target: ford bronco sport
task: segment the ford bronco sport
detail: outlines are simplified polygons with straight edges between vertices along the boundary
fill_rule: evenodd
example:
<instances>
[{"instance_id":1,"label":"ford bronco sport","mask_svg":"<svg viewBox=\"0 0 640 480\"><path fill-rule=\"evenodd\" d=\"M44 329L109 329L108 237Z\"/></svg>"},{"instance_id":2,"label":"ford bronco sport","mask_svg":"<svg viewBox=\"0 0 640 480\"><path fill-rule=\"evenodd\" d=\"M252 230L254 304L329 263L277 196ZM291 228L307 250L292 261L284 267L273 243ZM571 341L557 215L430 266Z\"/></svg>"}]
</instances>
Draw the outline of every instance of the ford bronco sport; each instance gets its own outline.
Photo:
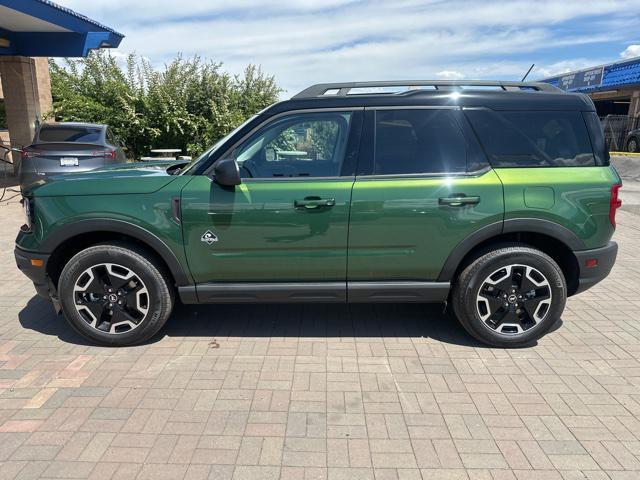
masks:
<instances>
[{"instance_id":1,"label":"ford bronco sport","mask_svg":"<svg viewBox=\"0 0 640 480\"><path fill-rule=\"evenodd\" d=\"M15 255L19 267L75 329L98 344L126 345L144 342L162 328L178 296L183 303L256 302L448 302L463 327L478 340L496 346L527 345L544 335L561 316L567 297L582 292L608 276L618 249L612 241L621 180L610 162L593 102L585 95L567 93L540 83L412 81L315 85L247 120L192 163L143 163L112 167L45 180L22 192L27 221L17 236Z\"/></svg>"}]
</instances>

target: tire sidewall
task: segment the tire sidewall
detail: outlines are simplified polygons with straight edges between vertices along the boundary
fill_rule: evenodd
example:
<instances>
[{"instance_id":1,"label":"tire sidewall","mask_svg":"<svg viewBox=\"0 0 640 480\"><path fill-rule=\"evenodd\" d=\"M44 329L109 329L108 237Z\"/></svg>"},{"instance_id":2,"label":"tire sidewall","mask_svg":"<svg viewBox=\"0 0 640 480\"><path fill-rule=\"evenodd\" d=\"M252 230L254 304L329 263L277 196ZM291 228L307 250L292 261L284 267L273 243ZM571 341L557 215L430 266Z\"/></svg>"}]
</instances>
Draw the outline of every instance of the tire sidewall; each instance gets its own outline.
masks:
<instances>
[{"instance_id":1,"label":"tire sidewall","mask_svg":"<svg viewBox=\"0 0 640 480\"><path fill-rule=\"evenodd\" d=\"M468 327L475 332L475 336L491 344L503 346L510 345L526 346L543 336L559 319L564 309L566 302L566 283L563 275L556 263L544 254L528 248L526 252L500 251L493 255L486 261L480 263L470 276L467 284L464 289L462 302L468 321ZM500 334L484 324L477 310L477 297L479 290L489 275L503 267L516 264L529 266L539 271L549 281L552 297L550 308L543 320L522 334L514 335Z\"/></svg>"},{"instance_id":2,"label":"tire sidewall","mask_svg":"<svg viewBox=\"0 0 640 480\"><path fill-rule=\"evenodd\" d=\"M137 253L127 249L105 245L92 247L79 253L70 260L64 268L59 280L58 293L64 315L73 328L83 335L103 345L130 345L142 342L157 332L166 319L171 308L171 301L167 292L167 287L161 273ZM102 332L88 325L78 312L76 308L73 290L76 282L81 274L90 267L102 263L113 263L126 267L135 273L146 286L149 297L149 311L142 324L127 332L116 334Z\"/></svg>"}]
</instances>

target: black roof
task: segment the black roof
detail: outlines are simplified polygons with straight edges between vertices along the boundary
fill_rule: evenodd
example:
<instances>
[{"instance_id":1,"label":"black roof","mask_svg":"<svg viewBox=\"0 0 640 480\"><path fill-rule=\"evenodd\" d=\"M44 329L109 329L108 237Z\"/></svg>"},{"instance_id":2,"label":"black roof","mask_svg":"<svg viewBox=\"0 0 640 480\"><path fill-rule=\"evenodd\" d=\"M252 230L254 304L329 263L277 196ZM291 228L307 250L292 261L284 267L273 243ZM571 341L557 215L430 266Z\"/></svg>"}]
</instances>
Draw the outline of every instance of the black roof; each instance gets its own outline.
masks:
<instances>
[{"instance_id":1,"label":"black roof","mask_svg":"<svg viewBox=\"0 0 640 480\"><path fill-rule=\"evenodd\" d=\"M397 82L361 82L322 84L311 86L290 99L271 106L264 113L273 114L296 109L365 107L384 106L440 106L485 107L497 110L564 110L595 111L594 105L590 98L582 94L568 93L547 84L536 83L477 81L415 81ZM408 86L412 88L398 93L383 93L384 87ZM368 93L356 93L357 89L370 89ZM429 85L430 89L418 88Z\"/></svg>"}]
</instances>

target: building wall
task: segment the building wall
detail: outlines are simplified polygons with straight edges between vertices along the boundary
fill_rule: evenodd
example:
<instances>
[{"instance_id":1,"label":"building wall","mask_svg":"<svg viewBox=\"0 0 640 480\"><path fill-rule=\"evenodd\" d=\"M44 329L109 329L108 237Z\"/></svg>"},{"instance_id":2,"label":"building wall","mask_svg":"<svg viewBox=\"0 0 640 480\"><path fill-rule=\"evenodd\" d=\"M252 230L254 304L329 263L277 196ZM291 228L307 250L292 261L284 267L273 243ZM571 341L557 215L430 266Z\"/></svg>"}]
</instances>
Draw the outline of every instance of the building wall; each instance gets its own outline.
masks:
<instances>
[{"instance_id":1,"label":"building wall","mask_svg":"<svg viewBox=\"0 0 640 480\"><path fill-rule=\"evenodd\" d=\"M640 117L640 90L635 90L632 94L629 109L629 115L635 118Z\"/></svg>"},{"instance_id":2,"label":"building wall","mask_svg":"<svg viewBox=\"0 0 640 480\"><path fill-rule=\"evenodd\" d=\"M9 139L9 134L8 130L0 128L0 145L2 145L9 146L10 142ZM2 82L0 80L0 101L3 101L4 96L3 98ZM0 156L1 156L5 155L1 148L0 151Z\"/></svg>"},{"instance_id":3,"label":"building wall","mask_svg":"<svg viewBox=\"0 0 640 480\"><path fill-rule=\"evenodd\" d=\"M1 79L10 140L12 147L21 148L30 144L34 136L36 127L42 120L43 116L49 113L52 108L52 103L48 59L44 57L35 58L15 56L0 57L0 79ZM13 159L15 172L17 173L20 158L14 155Z\"/></svg>"}]
</instances>

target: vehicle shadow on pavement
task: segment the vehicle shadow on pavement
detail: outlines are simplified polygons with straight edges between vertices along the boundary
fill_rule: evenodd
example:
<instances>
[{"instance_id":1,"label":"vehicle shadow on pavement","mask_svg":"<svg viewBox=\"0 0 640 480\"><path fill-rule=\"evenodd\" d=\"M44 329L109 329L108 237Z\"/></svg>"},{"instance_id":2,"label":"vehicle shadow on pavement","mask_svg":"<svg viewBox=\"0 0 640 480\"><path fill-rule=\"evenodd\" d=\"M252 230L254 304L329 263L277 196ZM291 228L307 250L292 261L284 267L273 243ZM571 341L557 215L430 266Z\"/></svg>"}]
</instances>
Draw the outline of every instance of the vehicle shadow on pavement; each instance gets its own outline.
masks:
<instances>
[{"instance_id":1,"label":"vehicle shadow on pavement","mask_svg":"<svg viewBox=\"0 0 640 480\"><path fill-rule=\"evenodd\" d=\"M449 344L473 347L487 347L469 336L449 313L443 313L443 304L327 304L189 305L178 304L168 322L160 333L146 343L156 343L164 337L192 337L215 338L218 342L227 337L273 337L326 338L354 337L367 338L430 338ZM92 345L71 328L62 316L57 316L48 302L35 295L18 315L22 327L48 335L56 336L64 342L81 345ZM561 325L561 321L554 325L553 331Z\"/></svg>"},{"instance_id":2,"label":"vehicle shadow on pavement","mask_svg":"<svg viewBox=\"0 0 640 480\"><path fill-rule=\"evenodd\" d=\"M57 316L50 302L42 297L36 295L30 299L25 307L18 314L19 321L23 328L33 330L46 335L56 336L62 341L78 345L92 345L92 343L73 330L73 329L62 316Z\"/></svg>"},{"instance_id":3,"label":"vehicle shadow on pavement","mask_svg":"<svg viewBox=\"0 0 640 480\"><path fill-rule=\"evenodd\" d=\"M164 334L173 337L179 336L240 337L282 337L323 338L358 337L411 338L429 337L451 344L470 346L481 346L465 332L455 319L443 312L443 304L277 304L243 305L221 304L217 305L180 305L164 329Z\"/></svg>"}]
</instances>

